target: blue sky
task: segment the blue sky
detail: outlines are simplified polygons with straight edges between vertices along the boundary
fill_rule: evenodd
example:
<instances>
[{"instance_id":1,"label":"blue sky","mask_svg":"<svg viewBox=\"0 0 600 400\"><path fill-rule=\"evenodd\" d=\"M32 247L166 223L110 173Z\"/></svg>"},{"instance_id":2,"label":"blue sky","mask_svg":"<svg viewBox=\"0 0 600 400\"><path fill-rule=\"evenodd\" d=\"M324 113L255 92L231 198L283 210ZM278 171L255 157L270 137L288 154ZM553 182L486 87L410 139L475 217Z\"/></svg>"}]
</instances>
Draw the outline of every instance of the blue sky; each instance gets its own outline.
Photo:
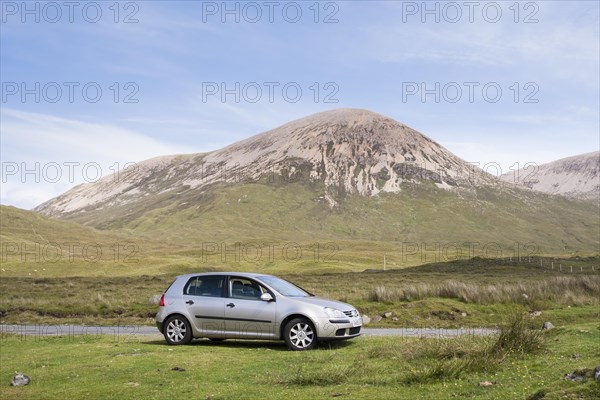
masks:
<instances>
[{"instance_id":1,"label":"blue sky","mask_svg":"<svg viewBox=\"0 0 600 400\"><path fill-rule=\"evenodd\" d=\"M167 1L107 2L74 2L71 9L62 2L1 2L2 20L0 33L2 97L0 114L2 173L1 203L29 209L77 184L111 173L117 167L159 155L210 151L315 112L342 107L365 108L390 116L431 137L465 160L481 164L498 163L506 173L512 164L539 163L599 149L599 53L599 5L598 1L478 2L325 1L287 2L179 2Z\"/></svg>"}]
</instances>

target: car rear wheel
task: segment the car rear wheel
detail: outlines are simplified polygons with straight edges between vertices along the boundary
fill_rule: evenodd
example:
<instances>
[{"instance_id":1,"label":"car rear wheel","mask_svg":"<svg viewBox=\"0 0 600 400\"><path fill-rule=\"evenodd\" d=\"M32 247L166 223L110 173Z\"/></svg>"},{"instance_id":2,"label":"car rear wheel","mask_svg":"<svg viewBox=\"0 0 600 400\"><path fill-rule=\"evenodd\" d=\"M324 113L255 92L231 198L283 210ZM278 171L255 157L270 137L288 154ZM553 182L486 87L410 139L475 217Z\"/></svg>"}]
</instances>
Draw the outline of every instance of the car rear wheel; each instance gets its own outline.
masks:
<instances>
[{"instance_id":1,"label":"car rear wheel","mask_svg":"<svg viewBox=\"0 0 600 400\"><path fill-rule=\"evenodd\" d=\"M305 318L295 318L287 323L284 328L284 339L288 348L291 350L299 351L304 350L309 350L315 347L317 343L316 331L310 321Z\"/></svg>"},{"instance_id":2,"label":"car rear wheel","mask_svg":"<svg viewBox=\"0 0 600 400\"><path fill-rule=\"evenodd\" d=\"M164 335L167 342L171 345L179 345L191 343L192 337L191 327L189 323L185 318L178 315L175 315L168 318L165 322Z\"/></svg>"}]
</instances>

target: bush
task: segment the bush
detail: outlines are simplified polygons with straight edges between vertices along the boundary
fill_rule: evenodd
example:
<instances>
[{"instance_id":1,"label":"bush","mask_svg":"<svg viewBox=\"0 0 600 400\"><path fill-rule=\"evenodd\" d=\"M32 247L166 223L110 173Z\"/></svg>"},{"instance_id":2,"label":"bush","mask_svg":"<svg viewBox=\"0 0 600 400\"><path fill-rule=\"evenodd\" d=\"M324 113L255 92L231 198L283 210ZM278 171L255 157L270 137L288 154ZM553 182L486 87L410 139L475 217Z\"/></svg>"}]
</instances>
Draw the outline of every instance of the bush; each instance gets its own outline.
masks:
<instances>
[{"instance_id":1,"label":"bush","mask_svg":"<svg viewBox=\"0 0 600 400\"><path fill-rule=\"evenodd\" d=\"M534 353L544 348L544 337L541 331L536 329L531 329L522 313L515 311L509 315L505 324L500 329L500 333L496 342L491 346L490 351L495 354L500 355L507 354L525 354Z\"/></svg>"}]
</instances>

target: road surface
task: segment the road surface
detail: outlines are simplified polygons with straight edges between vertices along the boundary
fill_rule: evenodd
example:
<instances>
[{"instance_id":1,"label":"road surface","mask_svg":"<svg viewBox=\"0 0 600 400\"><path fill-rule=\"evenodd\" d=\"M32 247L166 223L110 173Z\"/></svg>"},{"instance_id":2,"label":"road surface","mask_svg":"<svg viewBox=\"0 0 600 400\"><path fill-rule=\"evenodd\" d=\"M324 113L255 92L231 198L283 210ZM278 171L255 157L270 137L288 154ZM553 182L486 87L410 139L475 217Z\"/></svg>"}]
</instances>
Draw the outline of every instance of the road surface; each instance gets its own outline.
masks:
<instances>
[{"instance_id":1,"label":"road surface","mask_svg":"<svg viewBox=\"0 0 600 400\"><path fill-rule=\"evenodd\" d=\"M26 336L48 337L53 336L76 336L81 335L92 336L103 335L126 336L161 336L156 327L150 326L136 326L132 325L124 326L97 326L75 325L6 325L2 324L0 327L0 333L11 333ZM456 337L462 335L487 336L496 334L498 330L486 328L466 328L454 329L432 328L362 328L362 336L388 336L411 337L444 338Z\"/></svg>"}]
</instances>

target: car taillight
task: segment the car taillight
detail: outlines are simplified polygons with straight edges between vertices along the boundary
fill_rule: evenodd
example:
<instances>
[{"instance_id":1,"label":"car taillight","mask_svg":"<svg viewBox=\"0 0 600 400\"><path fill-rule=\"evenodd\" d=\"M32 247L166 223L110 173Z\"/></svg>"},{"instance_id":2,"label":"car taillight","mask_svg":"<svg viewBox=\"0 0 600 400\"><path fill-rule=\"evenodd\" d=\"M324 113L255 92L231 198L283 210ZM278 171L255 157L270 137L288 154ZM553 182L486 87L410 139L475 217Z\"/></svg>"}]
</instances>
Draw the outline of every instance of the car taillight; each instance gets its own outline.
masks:
<instances>
[{"instance_id":1,"label":"car taillight","mask_svg":"<svg viewBox=\"0 0 600 400\"><path fill-rule=\"evenodd\" d=\"M163 307L165 306L164 297L165 296L164 293L163 293L160 298L159 306Z\"/></svg>"}]
</instances>

